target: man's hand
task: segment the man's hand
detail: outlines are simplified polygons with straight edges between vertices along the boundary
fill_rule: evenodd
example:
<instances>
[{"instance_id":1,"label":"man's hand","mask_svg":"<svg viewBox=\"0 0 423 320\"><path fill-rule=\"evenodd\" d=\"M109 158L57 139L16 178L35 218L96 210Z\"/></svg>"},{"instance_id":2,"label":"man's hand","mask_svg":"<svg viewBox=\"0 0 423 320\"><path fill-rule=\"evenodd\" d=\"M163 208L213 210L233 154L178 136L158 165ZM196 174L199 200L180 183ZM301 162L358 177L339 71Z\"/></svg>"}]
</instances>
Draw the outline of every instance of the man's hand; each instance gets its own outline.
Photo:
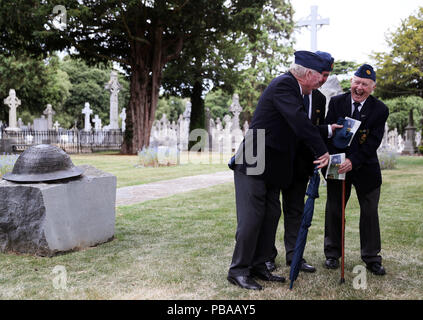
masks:
<instances>
[{"instance_id":1,"label":"man's hand","mask_svg":"<svg viewBox=\"0 0 423 320\"><path fill-rule=\"evenodd\" d=\"M331 126L332 134L334 134L336 129L344 128L343 127L343 125L335 124L334 124L329 125Z\"/></svg>"},{"instance_id":2,"label":"man's hand","mask_svg":"<svg viewBox=\"0 0 423 320\"><path fill-rule=\"evenodd\" d=\"M352 165L351 161L347 158L345 160L339 167L338 173L341 174L346 173L352 170Z\"/></svg>"},{"instance_id":3,"label":"man's hand","mask_svg":"<svg viewBox=\"0 0 423 320\"><path fill-rule=\"evenodd\" d=\"M318 165L317 169L319 169L323 167L327 166L330 158L330 156L328 152L327 152L321 156L316 160L313 163Z\"/></svg>"}]
</instances>

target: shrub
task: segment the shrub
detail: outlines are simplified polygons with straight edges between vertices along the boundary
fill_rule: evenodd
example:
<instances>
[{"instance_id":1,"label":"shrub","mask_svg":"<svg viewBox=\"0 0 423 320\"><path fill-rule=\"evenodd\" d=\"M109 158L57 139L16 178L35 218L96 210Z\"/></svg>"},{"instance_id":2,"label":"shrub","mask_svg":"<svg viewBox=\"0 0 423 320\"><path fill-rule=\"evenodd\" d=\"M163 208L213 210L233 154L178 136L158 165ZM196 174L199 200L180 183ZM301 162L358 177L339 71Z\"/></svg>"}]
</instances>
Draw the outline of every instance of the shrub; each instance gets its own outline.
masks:
<instances>
[{"instance_id":1,"label":"shrub","mask_svg":"<svg viewBox=\"0 0 423 320\"><path fill-rule=\"evenodd\" d=\"M139 162L138 165L142 167L157 167L158 165L158 161L157 148L147 147L146 149L144 146L142 150L138 152L138 158Z\"/></svg>"},{"instance_id":2,"label":"shrub","mask_svg":"<svg viewBox=\"0 0 423 320\"><path fill-rule=\"evenodd\" d=\"M397 157L396 153L392 152L381 152L379 153L378 154L379 162L381 170L388 169L393 169L396 167L397 161Z\"/></svg>"}]
</instances>

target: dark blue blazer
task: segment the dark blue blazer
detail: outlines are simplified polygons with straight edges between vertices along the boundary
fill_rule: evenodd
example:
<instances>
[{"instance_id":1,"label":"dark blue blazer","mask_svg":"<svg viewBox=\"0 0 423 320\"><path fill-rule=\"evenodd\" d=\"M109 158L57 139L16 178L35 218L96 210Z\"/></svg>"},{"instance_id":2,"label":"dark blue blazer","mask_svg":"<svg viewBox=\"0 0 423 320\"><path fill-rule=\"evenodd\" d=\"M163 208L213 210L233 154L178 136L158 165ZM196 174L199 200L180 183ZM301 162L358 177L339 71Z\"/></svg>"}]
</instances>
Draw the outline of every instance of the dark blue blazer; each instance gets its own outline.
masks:
<instances>
[{"instance_id":1,"label":"dark blue blazer","mask_svg":"<svg viewBox=\"0 0 423 320\"><path fill-rule=\"evenodd\" d=\"M344 150L338 149L332 145L332 139L328 139L328 148L330 154L341 153L345 152L347 157L352 163L352 171L347 173L347 179L351 179L358 192L369 192L380 186L382 182L381 172L377 155L377 150L381 143L384 134L385 124L389 114L389 111L385 104L376 98L370 95L364 104L361 110L361 124L353 139L351 145ZM328 108L328 112L325 121L326 124L336 123L339 117L351 117L351 93L346 93L331 98Z\"/></svg>"},{"instance_id":2,"label":"dark blue blazer","mask_svg":"<svg viewBox=\"0 0 423 320\"><path fill-rule=\"evenodd\" d=\"M265 129L265 168L263 173L256 177L265 179L267 183L283 188L287 188L293 179L294 161L299 143L305 143L317 158L327 152L327 148L320 134L318 127L314 126L306 114L303 107L303 98L300 92L300 87L296 79L291 73L288 72L272 80L272 81L264 91L259 100L250 125L249 130ZM245 162L241 165L236 165L234 169L245 173L248 165ZM241 146L245 145L243 140Z\"/></svg>"}]
</instances>

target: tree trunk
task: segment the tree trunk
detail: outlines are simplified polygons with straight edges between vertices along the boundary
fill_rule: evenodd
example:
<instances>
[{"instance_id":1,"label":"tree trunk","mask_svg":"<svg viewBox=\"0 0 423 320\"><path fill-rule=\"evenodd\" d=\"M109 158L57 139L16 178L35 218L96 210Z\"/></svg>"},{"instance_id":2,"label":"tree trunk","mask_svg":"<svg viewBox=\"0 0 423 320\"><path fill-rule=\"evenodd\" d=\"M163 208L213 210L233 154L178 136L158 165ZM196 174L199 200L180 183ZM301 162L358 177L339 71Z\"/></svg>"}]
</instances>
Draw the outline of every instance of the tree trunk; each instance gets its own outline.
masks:
<instances>
[{"instance_id":1,"label":"tree trunk","mask_svg":"<svg viewBox=\"0 0 423 320\"><path fill-rule=\"evenodd\" d=\"M152 51L146 50L146 48L138 43L134 43L132 47L132 58L130 84L130 97L127 114L126 127L124 139L121 150L123 154L135 154L144 147L148 147L150 138L151 130L154 121L158 100L163 68L165 60L162 54L162 29L158 28L155 34L154 46Z\"/></svg>"},{"instance_id":2,"label":"tree trunk","mask_svg":"<svg viewBox=\"0 0 423 320\"><path fill-rule=\"evenodd\" d=\"M194 84L193 89L191 96L191 111L189 131L191 132L195 129L205 129L205 110L204 101L202 98L202 90L203 92L202 82L197 80ZM190 150L192 146L196 144L200 137L195 141L189 141L188 146ZM203 146L200 147L203 149Z\"/></svg>"}]
</instances>

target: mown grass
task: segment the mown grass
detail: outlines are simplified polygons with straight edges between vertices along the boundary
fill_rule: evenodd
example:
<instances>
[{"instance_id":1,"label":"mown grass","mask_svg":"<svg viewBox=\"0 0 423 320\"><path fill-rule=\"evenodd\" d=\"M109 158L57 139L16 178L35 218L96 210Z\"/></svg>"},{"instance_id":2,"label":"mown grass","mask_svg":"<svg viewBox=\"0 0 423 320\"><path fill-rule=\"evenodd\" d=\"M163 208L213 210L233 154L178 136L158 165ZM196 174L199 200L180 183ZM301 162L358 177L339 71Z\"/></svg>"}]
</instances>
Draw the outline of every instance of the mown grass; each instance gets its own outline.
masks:
<instances>
[{"instance_id":1,"label":"mown grass","mask_svg":"<svg viewBox=\"0 0 423 320\"><path fill-rule=\"evenodd\" d=\"M230 284L225 278L231 261L236 225L233 184L230 183L131 206L117 207L115 240L98 246L49 258L44 258L27 255L0 254L0 299L7 299L326 299L423 299L423 199L423 157L417 158L400 158L397 169L383 172L384 183L382 189L379 214L381 230L383 263L388 275L380 277L367 273L367 289L354 289L353 280L357 275L352 272L355 265L361 265L358 227L359 207L354 191L347 207L345 285L339 285L340 271L324 269L323 241L324 207L326 196L325 186L321 186L320 197L316 202L314 219L309 233L305 256L318 270L313 274L301 273L291 292L288 284L270 284L259 281L266 288L260 292L244 290ZM276 273L288 276L289 270L285 265L283 243L283 224L281 219L277 237L278 256L276 261L279 267ZM65 266L67 273L66 289L54 289L53 282L56 275L51 272L56 265Z\"/></svg>"},{"instance_id":2,"label":"mown grass","mask_svg":"<svg viewBox=\"0 0 423 320\"><path fill-rule=\"evenodd\" d=\"M92 165L99 169L113 174L117 176L117 188L154 182L162 180L173 179L186 176L197 175L222 171L227 169L227 163L230 158L230 155L213 154L211 159L206 155L187 154L185 151L181 156L179 165L158 167L142 167L138 166L139 162L138 156L120 155L116 153L102 154L71 155L71 159L76 166L84 164Z\"/></svg>"}]
</instances>

